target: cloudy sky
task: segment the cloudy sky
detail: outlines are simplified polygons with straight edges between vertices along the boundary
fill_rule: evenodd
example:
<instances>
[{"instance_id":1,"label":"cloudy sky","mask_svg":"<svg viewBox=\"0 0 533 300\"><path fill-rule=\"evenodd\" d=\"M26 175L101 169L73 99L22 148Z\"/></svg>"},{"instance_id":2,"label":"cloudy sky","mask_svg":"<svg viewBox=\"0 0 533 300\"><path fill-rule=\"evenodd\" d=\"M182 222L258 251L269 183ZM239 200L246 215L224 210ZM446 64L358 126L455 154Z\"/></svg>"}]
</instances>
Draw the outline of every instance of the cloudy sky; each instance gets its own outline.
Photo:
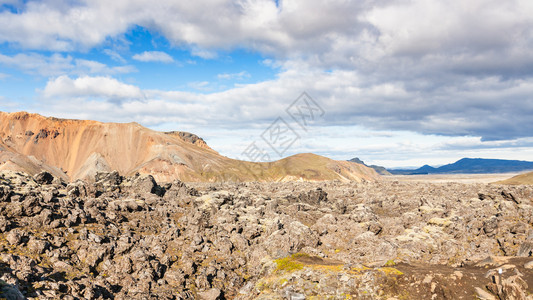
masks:
<instances>
[{"instance_id":1,"label":"cloudy sky","mask_svg":"<svg viewBox=\"0 0 533 300\"><path fill-rule=\"evenodd\" d=\"M236 0L154 1L132 0L58 0L38 1L0 0L0 110L35 112L49 116L119 122L136 122L157 130L183 130L198 134L223 155L246 160L252 148L276 159L301 152L312 152L337 159L360 158L366 162L392 167L446 164L464 157L477 157L533 160L533 2L529 0L379 0ZM277 136L287 140L282 146L272 135L272 129L279 129Z\"/></svg>"}]
</instances>

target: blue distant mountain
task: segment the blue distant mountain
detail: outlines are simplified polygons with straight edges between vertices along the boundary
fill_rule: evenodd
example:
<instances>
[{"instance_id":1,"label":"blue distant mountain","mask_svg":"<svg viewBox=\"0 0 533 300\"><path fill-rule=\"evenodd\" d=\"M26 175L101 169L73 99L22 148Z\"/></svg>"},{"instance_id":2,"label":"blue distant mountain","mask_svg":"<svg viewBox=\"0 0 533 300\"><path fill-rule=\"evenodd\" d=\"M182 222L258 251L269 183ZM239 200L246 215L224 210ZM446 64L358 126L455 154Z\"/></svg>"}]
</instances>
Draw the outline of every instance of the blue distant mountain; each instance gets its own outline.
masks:
<instances>
[{"instance_id":1,"label":"blue distant mountain","mask_svg":"<svg viewBox=\"0 0 533 300\"><path fill-rule=\"evenodd\" d=\"M428 165L425 165L417 169L387 169L390 173L398 175L436 174L468 174L491 173L521 172L522 171L533 170L533 162L528 161L493 159L471 158L463 158L454 163L441 166L436 168Z\"/></svg>"}]
</instances>

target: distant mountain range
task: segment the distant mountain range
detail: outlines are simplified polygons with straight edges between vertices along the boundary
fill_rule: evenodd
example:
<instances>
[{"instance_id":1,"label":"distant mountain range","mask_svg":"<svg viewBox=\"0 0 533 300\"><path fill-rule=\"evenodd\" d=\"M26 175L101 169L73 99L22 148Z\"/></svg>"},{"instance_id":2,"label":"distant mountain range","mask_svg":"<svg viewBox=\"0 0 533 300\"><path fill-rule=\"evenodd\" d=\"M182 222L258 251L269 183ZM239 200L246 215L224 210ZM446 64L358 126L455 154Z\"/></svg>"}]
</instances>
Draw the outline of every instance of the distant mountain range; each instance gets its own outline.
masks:
<instances>
[{"instance_id":1,"label":"distant mountain range","mask_svg":"<svg viewBox=\"0 0 533 300\"><path fill-rule=\"evenodd\" d=\"M425 165L417 169L388 169L389 172L395 175L405 175L428 174L461 174L497 173L518 172L530 170L533 170L533 162L528 161L493 159L471 158L463 158L454 163L441 166L436 168L428 165Z\"/></svg>"},{"instance_id":2,"label":"distant mountain range","mask_svg":"<svg viewBox=\"0 0 533 300\"><path fill-rule=\"evenodd\" d=\"M368 165L363 162L363 161L356 157L347 161L358 163L373 169L379 174L382 175L392 175L385 167L374 165Z\"/></svg>"}]
</instances>

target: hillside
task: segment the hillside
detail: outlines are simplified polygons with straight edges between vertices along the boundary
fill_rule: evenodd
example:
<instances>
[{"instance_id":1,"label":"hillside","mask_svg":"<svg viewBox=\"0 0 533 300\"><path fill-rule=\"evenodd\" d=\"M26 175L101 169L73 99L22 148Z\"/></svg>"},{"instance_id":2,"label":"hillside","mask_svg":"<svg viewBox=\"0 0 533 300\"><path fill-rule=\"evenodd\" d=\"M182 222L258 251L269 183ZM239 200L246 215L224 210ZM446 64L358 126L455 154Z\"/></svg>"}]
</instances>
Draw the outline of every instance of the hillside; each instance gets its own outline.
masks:
<instances>
[{"instance_id":1,"label":"hillside","mask_svg":"<svg viewBox=\"0 0 533 300\"><path fill-rule=\"evenodd\" d=\"M516 160L489 159L475 158L463 158L454 163L441 166L436 168L426 165L420 168L412 170L400 169L390 169L389 172L400 175L431 174L470 174L493 173L521 172L522 171L533 170L533 162Z\"/></svg>"},{"instance_id":2,"label":"hillside","mask_svg":"<svg viewBox=\"0 0 533 300\"><path fill-rule=\"evenodd\" d=\"M364 165L375 170L378 174L383 175L391 175L391 174L385 167L376 165L368 165L361 160L357 157L356 157L349 160L347 161L353 162Z\"/></svg>"},{"instance_id":3,"label":"hillside","mask_svg":"<svg viewBox=\"0 0 533 300\"><path fill-rule=\"evenodd\" d=\"M349 181L374 180L380 177L372 170L359 164L333 160L313 154L300 154L270 163L252 163L235 160L222 156L208 146L202 139L191 133L179 132L158 132L144 127L136 123L104 123L93 121L50 118L24 112L10 113L0 112L0 169L23 171L33 175L39 170L46 170L57 176L72 180L95 177L96 172L117 170L121 174L128 175L136 173L151 174L159 181L171 181L175 179L186 181L247 181L338 180Z\"/></svg>"},{"instance_id":4,"label":"hillside","mask_svg":"<svg viewBox=\"0 0 533 300\"><path fill-rule=\"evenodd\" d=\"M496 184L500 184L517 185L533 185L533 172L517 175L509 179L496 182Z\"/></svg>"}]
</instances>

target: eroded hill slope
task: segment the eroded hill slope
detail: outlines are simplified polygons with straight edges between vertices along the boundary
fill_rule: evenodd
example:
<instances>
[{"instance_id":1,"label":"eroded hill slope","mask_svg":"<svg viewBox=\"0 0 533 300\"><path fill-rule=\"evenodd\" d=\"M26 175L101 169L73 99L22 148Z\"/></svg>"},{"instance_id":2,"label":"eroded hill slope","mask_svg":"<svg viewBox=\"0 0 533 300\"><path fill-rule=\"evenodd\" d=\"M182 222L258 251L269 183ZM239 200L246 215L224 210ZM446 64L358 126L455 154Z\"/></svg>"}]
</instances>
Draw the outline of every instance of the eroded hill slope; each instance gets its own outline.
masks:
<instances>
[{"instance_id":1,"label":"eroded hill slope","mask_svg":"<svg viewBox=\"0 0 533 300\"><path fill-rule=\"evenodd\" d=\"M182 132L158 132L144 127L136 123L103 123L94 121L58 119L24 112L10 113L0 112L0 169L19 170L32 174L41 169L47 170L57 176L73 180L93 177L98 172L118 170L121 174L150 174L160 181L170 181L177 179L188 181L247 181L338 180L349 181L374 180L380 177L372 170L359 164L333 160L313 154L300 154L270 163L252 163L235 160L222 156L212 149L200 138L193 134Z\"/></svg>"},{"instance_id":2,"label":"eroded hill slope","mask_svg":"<svg viewBox=\"0 0 533 300\"><path fill-rule=\"evenodd\" d=\"M532 185L533 183L533 172L529 172L527 173L521 174L505 180L497 182L499 184L519 185Z\"/></svg>"}]
</instances>

